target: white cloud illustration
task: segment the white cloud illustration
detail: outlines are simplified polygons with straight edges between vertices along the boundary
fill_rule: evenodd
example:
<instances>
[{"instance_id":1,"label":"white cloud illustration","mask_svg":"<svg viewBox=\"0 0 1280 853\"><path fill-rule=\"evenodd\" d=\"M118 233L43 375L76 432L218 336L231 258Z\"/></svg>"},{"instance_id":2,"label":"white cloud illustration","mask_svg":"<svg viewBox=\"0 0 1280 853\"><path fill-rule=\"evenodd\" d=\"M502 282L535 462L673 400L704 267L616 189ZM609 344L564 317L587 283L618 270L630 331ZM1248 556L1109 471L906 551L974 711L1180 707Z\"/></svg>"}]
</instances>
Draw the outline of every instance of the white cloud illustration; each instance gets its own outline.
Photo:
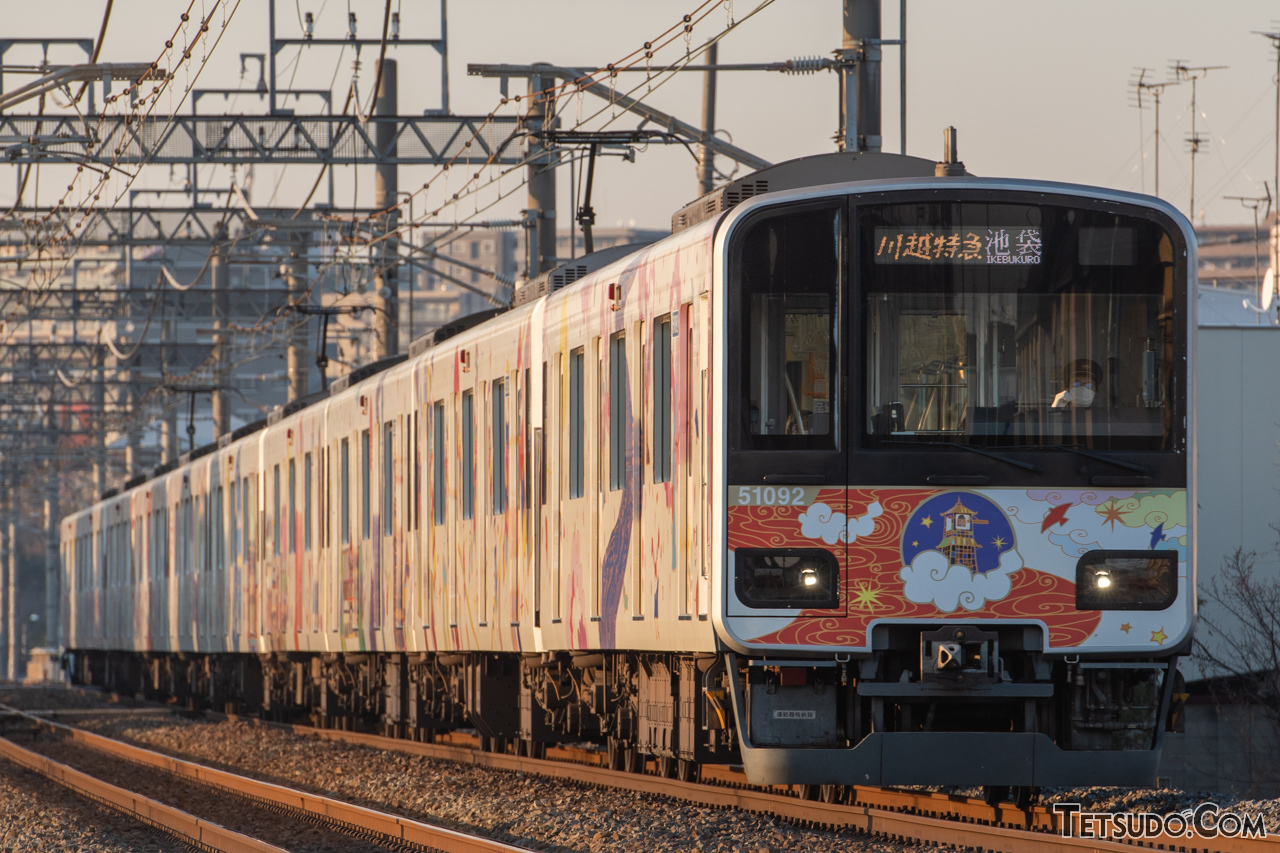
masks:
<instances>
[{"instance_id":1,"label":"white cloud illustration","mask_svg":"<svg viewBox=\"0 0 1280 853\"><path fill-rule=\"evenodd\" d=\"M960 607L970 611L980 610L987 601L999 601L1011 592L1011 575L1024 567L1023 560L1016 550L1010 549L1001 554L999 567L985 573L976 573L962 565L950 565L946 555L936 550L920 551L909 566L903 567L899 574L904 583L904 596L913 603L932 604L944 612L951 612Z\"/></svg>"},{"instance_id":2,"label":"white cloud illustration","mask_svg":"<svg viewBox=\"0 0 1280 853\"><path fill-rule=\"evenodd\" d=\"M811 505L798 518L801 524L801 533L805 538L820 539L828 545L833 545L840 541L851 542L862 536L870 535L875 530L875 521L884 511L878 502L871 503L863 516L848 519L844 513L834 511L824 503L819 502Z\"/></svg>"}]
</instances>

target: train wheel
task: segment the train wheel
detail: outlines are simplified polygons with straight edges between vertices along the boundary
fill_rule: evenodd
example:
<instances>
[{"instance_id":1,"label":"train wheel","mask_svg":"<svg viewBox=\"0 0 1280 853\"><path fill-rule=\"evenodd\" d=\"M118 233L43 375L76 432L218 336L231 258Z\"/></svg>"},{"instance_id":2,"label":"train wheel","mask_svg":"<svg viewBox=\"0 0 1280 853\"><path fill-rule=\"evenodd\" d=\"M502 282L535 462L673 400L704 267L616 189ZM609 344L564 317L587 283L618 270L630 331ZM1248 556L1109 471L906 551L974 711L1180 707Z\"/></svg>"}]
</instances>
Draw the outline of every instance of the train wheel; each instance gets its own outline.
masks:
<instances>
[{"instance_id":1,"label":"train wheel","mask_svg":"<svg viewBox=\"0 0 1280 853\"><path fill-rule=\"evenodd\" d=\"M640 754L639 750L633 746L626 746L624 754L624 771L630 773L643 773L646 766L646 760L644 756Z\"/></svg>"},{"instance_id":2,"label":"train wheel","mask_svg":"<svg viewBox=\"0 0 1280 853\"><path fill-rule=\"evenodd\" d=\"M532 741L526 741L527 756L536 759L545 759L546 755L546 745L544 742Z\"/></svg>"},{"instance_id":3,"label":"train wheel","mask_svg":"<svg viewBox=\"0 0 1280 853\"><path fill-rule=\"evenodd\" d=\"M657 775L663 778L674 778L676 771L677 760L672 757L666 756L659 756L656 760Z\"/></svg>"},{"instance_id":4,"label":"train wheel","mask_svg":"<svg viewBox=\"0 0 1280 853\"><path fill-rule=\"evenodd\" d=\"M608 769L615 770L623 770L623 754L624 750L623 746L619 740L613 737L608 737L606 744L606 761Z\"/></svg>"},{"instance_id":5,"label":"train wheel","mask_svg":"<svg viewBox=\"0 0 1280 853\"><path fill-rule=\"evenodd\" d=\"M1031 786L1015 786L1012 792L1012 801L1017 808L1025 811L1032 807L1039 799L1039 788Z\"/></svg>"},{"instance_id":6,"label":"train wheel","mask_svg":"<svg viewBox=\"0 0 1280 853\"><path fill-rule=\"evenodd\" d=\"M493 752L492 743L492 739L486 735L479 735L479 750L482 752Z\"/></svg>"},{"instance_id":7,"label":"train wheel","mask_svg":"<svg viewBox=\"0 0 1280 853\"><path fill-rule=\"evenodd\" d=\"M691 760L680 758L677 763L677 777L678 781L695 783L699 781L700 777L700 765L696 762Z\"/></svg>"},{"instance_id":8,"label":"train wheel","mask_svg":"<svg viewBox=\"0 0 1280 853\"><path fill-rule=\"evenodd\" d=\"M820 786L816 785L795 785L793 787L799 799L812 801L818 799Z\"/></svg>"},{"instance_id":9,"label":"train wheel","mask_svg":"<svg viewBox=\"0 0 1280 853\"><path fill-rule=\"evenodd\" d=\"M982 797L984 802L989 806L994 808L1009 800L1009 794L1010 790L1008 786L983 786L982 791Z\"/></svg>"},{"instance_id":10,"label":"train wheel","mask_svg":"<svg viewBox=\"0 0 1280 853\"><path fill-rule=\"evenodd\" d=\"M845 793L845 787L840 785L830 784L825 784L820 786L819 798L821 802L829 804L843 802Z\"/></svg>"}]
</instances>

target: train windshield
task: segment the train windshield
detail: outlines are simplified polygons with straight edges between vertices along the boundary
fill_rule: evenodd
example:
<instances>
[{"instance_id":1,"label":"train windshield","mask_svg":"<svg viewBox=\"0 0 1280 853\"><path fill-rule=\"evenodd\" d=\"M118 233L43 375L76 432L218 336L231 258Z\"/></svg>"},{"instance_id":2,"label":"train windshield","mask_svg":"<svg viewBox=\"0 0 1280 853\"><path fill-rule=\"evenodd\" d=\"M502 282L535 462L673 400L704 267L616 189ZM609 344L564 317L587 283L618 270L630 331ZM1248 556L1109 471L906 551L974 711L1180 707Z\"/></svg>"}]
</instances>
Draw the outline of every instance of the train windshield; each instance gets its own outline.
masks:
<instances>
[{"instance_id":1,"label":"train windshield","mask_svg":"<svg viewBox=\"0 0 1280 853\"><path fill-rule=\"evenodd\" d=\"M951 202L861 206L858 212L865 382L863 446L890 448L904 444L943 442L984 446L1070 445L1103 450L1165 450L1173 448L1180 417L1176 410L1175 359L1186 347L1174 332L1183 309L1175 298L1174 237L1157 222L1108 210L1045 205Z\"/></svg>"}]
</instances>

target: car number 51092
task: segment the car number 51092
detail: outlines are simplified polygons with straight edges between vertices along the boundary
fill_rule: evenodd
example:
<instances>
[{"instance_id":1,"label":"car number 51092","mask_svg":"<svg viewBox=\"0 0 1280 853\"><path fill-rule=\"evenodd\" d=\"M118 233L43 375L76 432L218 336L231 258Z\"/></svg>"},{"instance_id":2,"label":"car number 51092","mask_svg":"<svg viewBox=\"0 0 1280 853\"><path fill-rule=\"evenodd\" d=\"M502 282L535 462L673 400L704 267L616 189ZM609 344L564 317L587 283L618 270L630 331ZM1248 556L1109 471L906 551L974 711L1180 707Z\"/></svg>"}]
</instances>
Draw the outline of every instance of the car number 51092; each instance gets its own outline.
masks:
<instances>
[{"instance_id":1,"label":"car number 51092","mask_svg":"<svg viewBox=\"0 0 1280 853\"><path fill-rule=\"evenodd\" d=\"M806 504L806 490L800 487L748 486L738 486L737 491L737 505L787 506L791 505L802 506Z\"/></svg>"}]
</instances>

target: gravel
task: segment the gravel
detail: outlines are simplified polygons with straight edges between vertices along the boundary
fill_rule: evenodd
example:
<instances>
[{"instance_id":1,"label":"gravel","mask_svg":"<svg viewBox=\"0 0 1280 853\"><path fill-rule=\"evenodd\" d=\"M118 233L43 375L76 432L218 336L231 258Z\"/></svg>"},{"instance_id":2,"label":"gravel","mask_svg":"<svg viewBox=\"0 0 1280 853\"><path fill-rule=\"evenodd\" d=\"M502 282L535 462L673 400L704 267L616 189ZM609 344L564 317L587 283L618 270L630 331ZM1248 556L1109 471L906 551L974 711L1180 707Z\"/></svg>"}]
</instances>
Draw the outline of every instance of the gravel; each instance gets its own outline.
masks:
<instances>
[{"instance_id":1,"label":"gravel","mask_svg":"<svg viewBox=\"0 0 1280 853\"><path fill-rule=\"evenodd\" d=\"M173 840L119 814L79 798L66 789L36 774L0 759L0 853L39 851L46 853L166 853L178 849Z\"/></svg>"},{"instance_id":2,"label":"gravel","mask_svg":"<svg viewBox=\"0 0 1280 853\"><path fill-rule=\"evenodd\" d=\"M929 848L874 839L849 831L825 831L795 826L770 817L736 810L706 808L658 796L584 786L558 780L337 743L245 723L219 723L178 719L118 718L77 721L86 728L161 752L235 772L539 850L608 853L615 851L703 851L721 853L777 853L781 851L916 851Z\"/></svg>"}]
</instances>

